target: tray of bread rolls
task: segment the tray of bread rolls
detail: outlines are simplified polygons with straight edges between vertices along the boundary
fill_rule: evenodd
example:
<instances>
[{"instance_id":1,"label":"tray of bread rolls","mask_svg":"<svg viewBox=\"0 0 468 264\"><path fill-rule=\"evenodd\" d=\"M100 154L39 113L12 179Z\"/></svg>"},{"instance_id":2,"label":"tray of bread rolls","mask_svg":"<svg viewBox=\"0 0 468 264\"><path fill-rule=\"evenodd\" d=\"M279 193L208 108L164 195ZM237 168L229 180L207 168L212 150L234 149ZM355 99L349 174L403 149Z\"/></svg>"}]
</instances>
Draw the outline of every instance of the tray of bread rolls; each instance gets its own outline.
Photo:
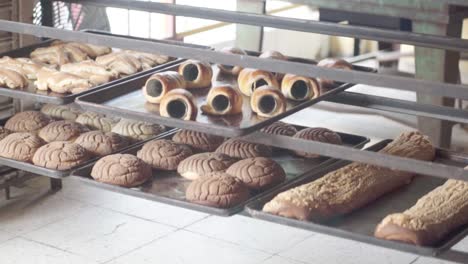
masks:
<instances>
[{"instance_id":1,"label":"tray of bread rolls","mask_svg":"<svg viewBox=\"0 0 468 264\"><path fill-rule=\"evenodd\" d=\"M71 177L98 187L139 197L221 216L229 216L241 211L246 203L264 192L278 187L290 181L301 177L322 166L329 164L333 160L308 153L294 153L288 150L273 148L269 146L246 142L239 138L226 139L223 137L190 130L180 130L175 133L128 149L120 154L106 156L95 163L74 171ZM343 133L337 133L320 127L320 131L315 132L347 146L359 148L363 147L369 140L365 137ZM267 133L281 133L291 135L302 134L312 129L281 123L275 123L268 127ZM124 163L137 165L126 170L110 169L117 168Z\"/></svg>"},{"instance_id":2,"label":"tray of bread rolls","mask_svg":"<svg viewBox=\"0 0 468 264\"><path fill-rule=\"evenodd\" d=\"M0 95L39 102L58 104L72 103L76 97L108 86L176 63L180 60L166 56L135 51L114 49L107 47L75 42L64 42L57 40L47 40L42 42L0 54ZM170 44L203 47L196 45L181 43L171 41ZM106 32L86 30L88 32L98 34L114 35ZM116 36L139 39L135 37L116 35Z\"/></svg>"},{"instance_id":3,"label":"tray of bread rolls","mask_svg":"<svg viewBox=\"0 0 468 264\"><path fill-rule=\"evenodd\" d=\"M46 104L38 111L26 111L20 112L8 119L4 125L0 127L0 164L39 175L55 178L62 178L70 175L71 171L96 161L99 157L120 151L169 132L168 129L160 125L102 115L97 113L81 111L77 106Z\"/></svg>"},{"instance_id":4,"label":"tray of bread rolls","mask_svg":"<svg viewBox=\"0 0 468 264\"><path fill-rule=\"evenodd\" d=\"M341 160L329 166L323 167L308 176L274 190L249 203L246 207L247 212L254 218L380 246L413 253L432 256L449 249L465 237L468 233L468 182L445 179L402 172L376 166ZM384 140L366 149L370 151L379 151L401 156L464 167L468 166L468 156L446 150L433 148L416 133L406 133L394 140Z\"/></svg>"},{"instance_id":5,"label":"tray of bread rolls","mask_svg":"<svg viewBox=\"0 0 468 264\"><path fill-rule=\"evenodd\" d=\"M77 103L84 108L93 111L105 113L113 113L139 120L230 137L241 136L252 132L323 100L352 86L352 84L337 83L331 80L309 78L288 74L280 74L248 68L243 69L237 66L217 65L191 60L186 61L151 74L147 74L77 98ZM265 52L261 54L254 52L245 52L239 49L231 48L221 50L227 52L253 55L262 57L295 61L305 63L316 64L314 60L287 57L277 52ZM332 67L365 71L372 71L374 69L353 65L343 60L327 59L317 64L325 67Z\"/></svg>"}]
</instances>

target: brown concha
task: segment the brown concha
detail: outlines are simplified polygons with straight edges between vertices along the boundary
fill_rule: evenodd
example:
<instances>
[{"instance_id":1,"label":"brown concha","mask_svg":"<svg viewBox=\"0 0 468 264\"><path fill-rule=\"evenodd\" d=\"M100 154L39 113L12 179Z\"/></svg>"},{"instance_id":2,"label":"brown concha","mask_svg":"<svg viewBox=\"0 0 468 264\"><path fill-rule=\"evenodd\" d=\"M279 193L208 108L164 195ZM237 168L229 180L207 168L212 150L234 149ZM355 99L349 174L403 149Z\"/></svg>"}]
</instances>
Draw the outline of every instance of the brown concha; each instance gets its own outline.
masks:
<instances>
[{"instance_id":1,"label":"brown concha","mask_svg":"<svg viewBox=\"0 0 468 264\"><path fill-rule=\"evenodd\" d=\"M47 125L40 130L38 134L41 138L47 142L60 141L73 141L79 136L83 133L90 131L86 126L80 124L73 121L65 120L58 121L52 122Z\"/></svg>"},{"instance_id":2,"label":"brown concha","mask_svg":"<svg viewBox=\"0 0 468 264\"><path fill-rule=\"evenodd\" d=\"M298 138L307 140L316 141L333 144L340 145L343 143L339 134L333 131L326 128L308 128L300 131L294 135L294 138ZM298 151L293 151L298 155L307 158L317 158L321 156L313 153L309 153Z\"/></svg>"},{"instance_id":3,"label":"brown concha","mask_svg":"<svg viewBox=\"0 0 468 264\"><path fill-rule=\"evenodd\" d=\"M248 188L243 183L237 179L224 173L219 174L209 175L205 176L191 182L186 191L186 199L191 202L203 205L220 208L227 208L235 206L247 200L250 196Z\"/></svg>"},{"instance_id":4,"label":"brown concha","mask_svg":"<svg viewBox=\"0 0 468 264\"><path fill-rule=\"evenodd\" d=\"M86 112L81 114L77 117L75 121L81 124L86 126L92 130L100 130L105 132L109 132L113 129L111 128L120 120L117 118L107 117L104 115L92 112Z\"/></svg>"},{"instance_id":5,"label":"brown concha","mask_svg":"<svg viewBox=\"0 0 468 264\"><path fill-rule=\"evenodd\" d=\"M188 130L181 130L174 134L172 139L174 142L191 146L195 151L200 152L211 152L216 150L224 141L224 137L208 134L196 131Z\"/></svg>"},{"instance_id":6,"label":"brown concha","mask_svg":"<svg viewBox=\"0 0 468 264\"><path fill-rule=\"evenodd\" d=\"M130 154L113 154L102 158L96 162L91 171L91 175L96 181L126 187L134 187L142 184L150 178L152 177L152 173L151 166L135 156Z\"/></svg>"},{"instance_id":7,"label":"brown concha","mask_svg":"<svg viewBox=\"0 0 468 264\"><path fill-rule=\"evenodd\" d=\"M185 178L190 180L194 180L198 178L206 175L210 173L220 171L224 172L229 166L233 164L236 160L226 155L219 153L201 153L190 156L179 163L177 170L180 175Z\"/></svg>"},{"instance_id":8,"label":"brown concha","mask_svg":"<svg viewBox=\"0 0 468 264\"><path fill-rule=\"evenodd\" d=\"M138 141L145 140L160 134L165 131L165 127L161 125L138 121L126 119L121 119L118 123L113 126L112 132L119 134L128 138L133 141Z\"/></svg>"},{"instance_id":9,"label":"brown concha","mask_svg":"<svg viewBox=\"0 0 468 264\"><path fill-rule=\"evenodd\" d=\"M5 128L13 132L31 132L36 133L37 131L51 122L50 118L42 113L37 111L25 111L16 114L9 119L5 124Z\"/></svg>"},{"instance_id":10,"label":"brown concha","mask_svg":"<svg viewBox=\"0 0 468 264\"><path fill-rule=\"evenodd\" d=\"M241 140L241 139L234 138L226 141L217 148L215 152L224 154L234 158L243 159L257 157L268 157L272 156L272 151L271 147L261 144L254 143Z\"/></svg>"},{"instance_id":11,"label":"brown concha","mask_svg":"<svg viewBox=\"0 0 468 264\"><path fill-rule=\"evenodd\" d=\"M34 154L45 142L41 138L34 134L25 132L18 133L14 133L7 136L4 139L0 140L0 156L6 158L27 162L31 162Z\"/></svg>"},{"instance_id":12,"label":"brown concha","mask_svg":"<svg viewBox=\"0 0 468 264\"><path fill-rule=\"evenodd\" d=\"M108 155L121 149L129 145L129 141L124 137L112 132L105 132L97 130L91 131L81 134L75 141L75 142L83 147L94 156L103 156Z\"/></svg>"},{"instance_id":13,"label":"brown concha","mask_svg":"<svg viewBox=\"0 0 468 264\"><path fill-rule=\"evenodd\" d=\"M45 104L41 109L40 111L44 114L54 119L56 119L61 120L61 119L74 121L81 113L79 110L69 105L63 105Z\"/></svg>"},{"instance_id":14,"label":"brown concha","mask_svg":"<svg viewBox=\"0 0 468 264\"><path fill-rule=\"evenodd\" d=\"M161 139L150 141L143 145L142 149L137 152L137 157L149 164L155 169L168 170L176 170L180 162L185 159L192 155L192 151L190 147L186 145L176 143L170 140Z\"/></svg>"},{"instance_id":15,"label":"brown concha","mask_svg":"<svg viewBox=\"0 0 468 264\"><path fill-rule=\"evenodd\" d=\"M75 143L68 142L64 141L55 141L47 144L39 148L34 155L32 160L34 164L43 167L56 170L67 170L84 163L90 159L90 155L86 149Z\"/></svg>"},{"instance_id":16,"label":"brown concha","mask_svg":"<svg viewBox=\"0 0 468 264\"><path fill-rule=\"evenodd\" d=\"M292 125L279 121L272 123L272 124L261 129L262 132L275 135L289 136L293 136L297 133L297 129Z\"/></svg>"}]
</instances>

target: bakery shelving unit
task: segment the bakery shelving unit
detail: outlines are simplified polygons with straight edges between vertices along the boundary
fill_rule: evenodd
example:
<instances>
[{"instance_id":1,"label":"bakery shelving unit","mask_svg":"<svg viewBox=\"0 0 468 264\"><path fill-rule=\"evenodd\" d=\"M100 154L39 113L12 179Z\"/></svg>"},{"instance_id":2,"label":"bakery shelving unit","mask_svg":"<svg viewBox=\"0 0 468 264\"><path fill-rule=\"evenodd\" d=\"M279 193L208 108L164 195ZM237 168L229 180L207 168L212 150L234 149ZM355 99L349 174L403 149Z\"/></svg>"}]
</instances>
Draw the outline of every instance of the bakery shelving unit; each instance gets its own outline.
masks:
<instances>
[{"instance_id":1,"label":"bakery shelving unit","mask_svg":"<svg viewBox=\"0 0 468 264\"><path fill-rule=\"evenodd\" d=\"M202 60L208 62L257 68L275 72L290 73L313 77L320 76L342 82L365 84L380 87L386 87L417 92L418 96L418 103L382 97L345 92L339 94L328 100L338 103L418 116L425 126L420 127L424 133L430 134L438 145L446 146L450 139L446 125L455 122L468 123L468 111L458 109L442 104L442 97L468 100L468 86L457 84L459 76L457 67L444 69L447 62L458 61L460 52L468 52L468 41L459 38L461 21L465 16L468 2L461 0L420 1L376 0L355 1L337 0L290 0L291 2L351 11L408 18L413 20L414 32L406 32L289 18L268 16L263 14L218 10L207 8L150 2L123 0L83 0L79 3L110 7L120 7L166 14L199 18L264 27L270 27L331 35L335 35L412 45L416 45L417 69L417 79L373 73L322 68L297 62L281 61L220 53L212 50L180 46L143 40L128 39L116 36L94 35L84 32L74 32L52 28L10 21L0 21L0 30L43 37L55 38L70 41L79 41L122 48L129 48L149 52L155 52L176 57ZM280 136L273 136L256 132L247 136L246 140L292 149L315 153L340 159L362 162L442 178L468 180L468 172L459 166L420 161L323 143L307 141ZM444 249L432 257L463 263L467 262L468 254L454 249ZM349 235L319 230L317 231L348 238ZM265 1L255 0L261 6ZM414 253L421 254L418 250L409 250ZM78 2L71 0L67 0L63 2Z\"/></svg>"}]
</instances>

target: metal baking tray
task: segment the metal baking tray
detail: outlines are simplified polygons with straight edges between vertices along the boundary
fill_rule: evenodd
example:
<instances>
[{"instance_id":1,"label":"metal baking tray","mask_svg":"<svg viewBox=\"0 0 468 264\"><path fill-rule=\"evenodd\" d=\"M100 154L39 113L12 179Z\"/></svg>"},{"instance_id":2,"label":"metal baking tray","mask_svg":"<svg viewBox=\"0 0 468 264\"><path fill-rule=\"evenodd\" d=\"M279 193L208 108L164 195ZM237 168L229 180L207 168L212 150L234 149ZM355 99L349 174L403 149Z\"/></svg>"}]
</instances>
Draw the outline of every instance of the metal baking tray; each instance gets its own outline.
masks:
<instances>
[{"instance_id":1,"label":"metal baking tray","mask_svg":"<svg viewBox=\"0 0 468 264\"><path fill-rule=\"evenodd\" d=\"M72 171L93 163L97 161L101 157L96 157L80 165L74 167L68 170L55 170L46 168L29 163L5 158L0 156L0 165L2 165L18 169L24 171L40 175L58 179L66 177L70 175ZM134 143L128 146L115 152L120 152L133 147L147 141L155 139L173 133L174 129L169 130L164 132L149 139L142 141Z\"/></svg>"},{"instance_id":2,"label":"metal baking tray","mask_svg":"<svg viewBox=\"0 0 468 264\"><path fill-rule=\"evenodd\" d=\"M159 65L147 70L141 71L132 75L126 76L101 85L96 86L86 91L74 94L62 94L49 91L38 91L31 80L28 87L23 89L12 89L5 87L0 87L0 95L15 98L45 103L58 104L66 104L74 102L76 97L107 87L114 85L120 82L134 78L143 75L151 73L155 71L183 61L180 59L171 58L171 60L167 63ZM49 46L53 40L47 40L42 42L6 52L0 54L0 57L9 56L14 58L19 57L29 57L30 53L37 48ZM157 42L170 43L174 45L203 48L209 49L209 47L172 41L154 40L150 40ZM118 35L100 31L84 30L84 31L89 33L122 37L133 39L142 39L137 37Z\"/></svg>"},{"instance_id":3,"label":"metal baking tray","mask_svg":"<svg viewBox=\"0 0 468 264\"><path fill-rule=\"evenodd\" d=\"M75 178L93 186L146 199L186 208L220 216L230 216L243 210L244 206L250 201L256 198L261 193L252 193L252 197L247 201L234 207L223 209L200 205L185 200L185 193L186 189L191 182L183 178L174 171L160 171L154 172L155 177L141 186L134 188L126 188L98 182L92 179L90 175L93 164L91 164L73 172L71 178ZM286 181L270 189L271 190L279 187L294 179L297 179L304 176L320 167L330 164L335 161L328 158L310 159L305 159L292 155L288 150L274 149L273 155L272 159L276 161L282 166L286 173ZM352 147L360 148L364 146L369 140L365 137L343 133L339 133L345 145ZM143 144L125 150L123 153L136 154L141 148ZM171 138L172 135L167 135L163 138Z\"/></svg>"},{"instance_id":4,"label":"metal baking tray","mask_svg":"<svg viewBox=\"0 0 468 264\"><path fill-rule=\"evenodd\" d=\"M141 89L151 74L146 74L137 78L119 83L92 93L77 98L76 103L85 109L92 111L108 114L116 114L128 118L161 124L169 126L194 130L229 137L235 137L245 135L295 113L316 103L326 99L353 86L353 84L342 84L336 88L325 93L319 97L305 102L295 102L288 100L287 111L274 117L268 118L263 118L259 117L251 111L249 97L244 96L242 114L230 116L223 116L219 117L215 116L202 114L200 108L195 121L186 121L178 119L163 117L159 115L159 105L155 104L147 103ZM237 77L235 77L220 73L217 66L213 65L213 75L212 86L223 85L230 84L237 88ZM210 88L192 89L191 91L196 98L198 108L204 103ZM290 57L288 60L305 63L314 64L317 62L310 60ZM374 69L358 66L353 66L355 70L370 72L374 72ZM174 65L158 72L169 70L177 70L179 65ZM259 55L259 52L247 52L251 55Z\"/></svg>"},{"instance_id":5,"label":"metal baking tray","mask_svg":"<svg viewBox=\"0 0 468 264\"><path fill-rule=\"evenodd\" d=\"M450 248L465 237L468 233L468 225L465 226L453 232L442 241L433 247L427 247L417 246L400 242L378 239L373 236L375 228L384 217L392 213L404 211L414 205L418 199L446 181L445 179L427 176L416 176L411 184L384 196L372 203L350 214L342 216L326 222L319 223L307 221L302 221L267 213L262 211L263 206L268 202L274 198L277 194L300 185L311 182L321 177L327 173L338 169L350 163L351 162L341 160L327 167L323 167L309 175L266 194L259 198L251 202L246 206L246 210L252 217L272 222L348 239L384 247L417 254L421 255L434 256ZM434 162L453 165L453 166L464 167L468 164L468 155L460 154L445 150L437 149L436 158ZM387 145L392 140L384 140L368 148L367 150L374 151L378 151Z\"/></svg>"}]
</instances>

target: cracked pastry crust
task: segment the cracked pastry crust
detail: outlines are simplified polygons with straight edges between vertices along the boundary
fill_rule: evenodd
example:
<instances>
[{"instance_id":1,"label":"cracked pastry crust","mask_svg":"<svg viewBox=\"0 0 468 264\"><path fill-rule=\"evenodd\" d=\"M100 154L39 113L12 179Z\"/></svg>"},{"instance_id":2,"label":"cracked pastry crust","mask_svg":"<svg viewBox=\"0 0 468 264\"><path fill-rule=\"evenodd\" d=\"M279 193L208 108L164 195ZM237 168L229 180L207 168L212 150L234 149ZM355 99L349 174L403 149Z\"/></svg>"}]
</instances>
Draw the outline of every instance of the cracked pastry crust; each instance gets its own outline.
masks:
<instances>
[{"instance_id":1,"label":"cracked pastry crust","mask_svg":"<svg viewBox=\"0 0 468 264\"><path fill-rule=\"evenodd\" d=\"M11 131L16 132L30 132L35 133L48 124L52 121L49 117L38 111L23 111L25 112L20 112L11 117L5 124L5 128Z\"/></svg>"},{"instance_id":2,"label":"cracked pastry crust","mask_svg":"<svg viewBox=\"0 0 468 264\"><path fill-rule=\"evenodd\" d=\"M25 75L21 73L6 67L1 67L0 65L0 86L9 88L14 89L24 88L28 86L29 84L28 80Z\"/></svg>"},{"instance_id":3,"label":"cracked pastry crust","mask_svg":"<svg viewBox=\"0 0 468 264\"><path fill-rule=\"evenodd\" d=\"M335 132L331 130L324 128L306 128L296 133L293 137L308 140L321 142L339 145L343 144L342 143L341 137ZM307 158L317 158L321 156L313 153L308 153L300 151L293 151L296 155Z\"/></svg>"},{"instance_id":4,"label":"cracked pastry crust","mask_svg":"<svg viewBox=\"0 0 468 264\"><path fill-rule=\"evenodd\" d=\"M45 142L41 138L36 135L29 133L23 132L25 133L14 133L7 136L0 141L0 156L6 158L12 159L25 162L31 162L34 154Z\"/></svg>"},{"instance_id":5,"label":"cracked pastry crust","mask_svg":"<svg viewBox=\"0 0 468 264\"><path fill-rule=\"evenodd\" d=\"M76 94L87 90L93 87L93 83L87 79L81 77L77 75L65 72L57 71L52 69L46 68L42 68L37 75L37 79L34 83L38 90L46 91L49 89L54 92L59 93L71 93Z\"/></svg>"},{"instance_id":6,"label":"cracked pastry crust","mask_svg":"<svg viewBox=\"0 0 468 264\"><path fill-rule=\"evenodd\" d=\"M177 168L177 172L183 177L190 180L194 180L213 172L223 172L236 161L236 160L226 155L219 153L200 153L191 156L187 158L180 162Z\"/></svg>"},{"instance_id":7,"label":"cracked pastry crust","mask_svg":"<svg viewBox=\"0 0 468 264\"><path fill-rule=\"evenodd\" d=\"M86 126L76 122L67 120L58 121L52 122L47 125L40 130L38 134L43 140L47 142L60 141L73 141L79 136L83 133L90 131Z\"/></svg>"},{"instance_id":8,"label":"cracked pastry crust","mask_svg":"<svg viewBox=\"0 0 468 264\"><path fill-rule=\"evenodd\" d=\"M237 159L242 159L258 157L268 157L272 156L272 151L271 147L261 144L244 141L240 139L236 138L231 138L219 146L216 150L217 153L221 153Z\"/></svg>"},{"instance_id":9,"label":"cracked pastry crust","mask_svg":"<svg viewBox=\"0 0 468 264\"><path fill-rule=\"evenodd\" d=\"M81 113L81 111L68 105L64 105L44 104L41 109L40 112L54 119L56 119L63 120L61 119L73 121L77 119L77 118Z\"/></svg>"},{"instance_id":10,"label":"cracked pastry crust","mask_svg":"<svg viewBox=\"0 0 468 264\"><path fill-rule=\"evenodd\" d=\"M130 154L113 154L102 158L96 162L91 171L91 175L96 181L126 187L134 187L142 184L150 178L152 177L152 170L150 166L135 156Z\"/></svg>"},{"instance_id":11,"label":"cracked pastry crust","mask_svg":"<svg viewBox=\"0 0 468 264\"><path fill-rule=\"evenodd\" d=\"M80 124L84 125L93 130L100 130L105 132L109 132L111 131L113 126L119 122L119 119L110 117L107 117L104 115L92 112L86 112L81 114L77 117L75 121Z\"/></svg>"},{"instance_id":12,"label":"cracked pastry crust","mask_svg":"<svg viewBox=\"0 0 468 264\"><path fill-rule=\"evenodd\" d=\"M289 136L293 136L297 133L297 129L292 125L279 121L272 123L272 124L261 129L262 132L275 135Z\"/></svg>"},{"instance_id":13,"label":"cracked pastry crust","mask_svg":"<svg viewBox=\"0 0 468 264\"><path fill-rule=\"evenodd\" d=\"M211 86L211 80L213 76L213 72L210 64L209 63L193 60L187 60L179 66L178 73L183 76L185 80L187 89L196 88L203 88Z\"/></svg>"},{"instance_id":14,"label":"cracked pastry crust","mask_svg":"<svg viewBox=\"0 0 468 264\"><path fill-rule=\"evenodd\" d=\"M58 170L67 170L84 163L90 159L90 154L86 150L86 149L75 143L64 141L56 141L47 144L39 148L34 155L32 160L35 165L51 169Z\"/></svg>"},{"instance_id":15,"label":"cracked pastry crust","mask_svg":"<svg viewBox=\"0 0 468 264\"><path fill-rule=\"evenodd\" d=\"M239 90L245 95L250 97L254 91L258 88L266 85L269 86L274 87L279 89L279 84L277 80L273 74L269 72L261 70L249 68L245 68L239 73L238 78L238 82Z\"/></svg>"},{"instance_id":16,"label":"cracked pastry crust","mask_svg":"<svg viewBox=\"0 0 468 264\"><path fill-rule=\"evenodd\" d=\"M105 132L97 130L91 131L81 134L75 141L75 142L83 147L90 153L95 156L103 156L108 155L126 147L129 145L129 141L124 137L112 132Z\"/></svg>"},{"instance_id":17,"label":"cracked pastry crust","mask_svg":"<svg viewBox=\"0 0 468 264\"><path fill-rule=\"evenodd\" d=\"M212 152L216 150L224 141L224 137L208 134L196 131L188 130L180 130L174 134L172 140L177 143L189 145L193 149L197 152Z\"/></svg>"},{"instance_id":18,"label":"cracked pastry crust","mask_svg":"<svg viewBox=\"0 0 468 264\"><path fill-rule=\"evenodd\" d=\"M121 119L118 123L113 126L111 131L126 137L133 141L145 140L157 135L165 131L165 127L161 125L131 120L125 119Z\"/></svg>"},{"instance_id":19,"label":"cracked pastry crust","mask_svg":"<svg viewBox=\"0 0 468 264\"><path fill-rule=\"evenodd\" d=\"M229 167L226 171L226 173L235 177L242 181L247 187L251 189L256 191L260 191L268 189L284 181L286 177L286 174L282 167L275 161L267 158L261 157L257 157L255 158L250 158L241 160L235 163Z\"/></svg>"},{"instance_id":20,"label":"cracked pastry crust","mask_svg":"<svg viewBox=\"0 0 468 264\"><path fill-rule=\"evenodd\" d=\"M180 162L193 154L189 146L181 144L176 143L170 140L161 139L159 140L155 140L145 143L141 149L137 153L137 157L141 159L152 166L153 169L168 170L176 170Z\"/></svg>"},{"instance_id":21,"label":"cracked pastry crust","mask_svg":"<svg viewBox=\"0 0 468 264\"><path fill-rule=\"evenodd\" d=\"M248 188L239 180L225 173L220 172L216 172L198 179L190 183L186 191L186 199L191 202L203 205L220 208L227 208L235 206L247 200L250 196Z\"/></svg>"},{"instance_id":22,"label":"cracked pastry crust","mask_svg":"<svg viewBox=\"0 0 468 264\"><path fill-rule=\"evenodd\" d=\"M410 183L415 174L377 166L354 162L335 171L328 173L319 179L278 194L269 202L264 205L263 211L273 214L296 219L319 221L350 213L376 200L383 195ZM432 161L435 156L435 149L427 137L417 131L403 133L379 152L381 153L420 160Z\"/></svg>"},{"instance_id":23,"label":"cracked pastry crust","mask_svg":"<svg viewBox=\"0 0 468 264\"><path fill-rule=\"evenodd\" d=\"M221 73L228 74L232 75L237 76L243 68L239 66L234 66L218 64L219 65L217 65L220 70ZM247 55L247 53L243 50L239 48L233 47L226 47L222 49L221 48L220 52L224 53L242 55Z\"/></svg>"},{"instance_id":24,"label":"cracked pastry crust","mask_svg":"<svg viewBox=\"0 0 468 264\"><path fill-rule=\"evenodd\" d=\"M386 216L379 224L375 231L375 236L378 238L403 242L423 246L430 246L435 244L442 239L448 234L458 228L468 223L468 182L464 181L449 179L443 184L420 198L415 205L401 213L397 213Z\"/></svg>"},{"instance_id":25,"label":"cracked pastry crust","mask_svg":"<svg viewBox=\"0 0 468 264\"><path fill-rule=\"evenodd\" d=\"M118 73L113 70L110 70L103 66L98 64L92 60L83 61L74 63L69 63L65 64L60 67L60 71L76 75L84 79L88 79L93 85L100 85L109 82L118 78Z\"/></svg>"}]
</instances>

